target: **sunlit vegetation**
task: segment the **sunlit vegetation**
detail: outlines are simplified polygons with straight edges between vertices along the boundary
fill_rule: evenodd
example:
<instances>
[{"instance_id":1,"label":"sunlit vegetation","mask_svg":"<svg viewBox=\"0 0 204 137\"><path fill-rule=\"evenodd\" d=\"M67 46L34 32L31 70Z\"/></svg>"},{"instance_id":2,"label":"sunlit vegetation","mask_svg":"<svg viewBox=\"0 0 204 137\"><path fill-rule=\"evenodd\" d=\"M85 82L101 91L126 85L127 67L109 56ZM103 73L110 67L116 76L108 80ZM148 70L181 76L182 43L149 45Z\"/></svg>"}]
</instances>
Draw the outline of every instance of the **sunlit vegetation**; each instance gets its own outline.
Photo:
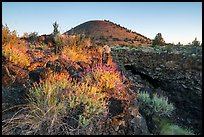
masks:
<instances>
[{"instance_id":1,"label":"sunlit vegetation","mask_svg":"<svg viewBox=\"0 0 204 137\"><path fill-rule=\"evenodd\" d=\"M7 26L2 26L2 56L6 65L10 64L19 68L21 68L17 71L25 70L30 77L30 72L37 70L36 75L41 74L37 72L42 69L47 72L42 72L44 77L40 77L40 82L33 82L32 80L28 80L29 86L24 84L26 91L26 104L20 106L21 109L10 119L3 120L2 130L3 134L13 134L20 129L19 134L43 135L64 134L68 135L77 134L81 134L82 131L86 131L91 125L102 126L95 122L98 121L103 121L99 124L107 124L114 125L118 130L122 123L127 126L127 119L130 118L129 110L132 92L128 88L130 81L123 75L119 72L118 67L113 61L111 54L110 55L111 50L119 50L120 53L124 50L142 50L145 52L152 50L159 53L162 51L169 52L169 53L173 52L173 48L169 46L157 46L165 43L160 33L155 38L154 47L143 47L141 44L137 46L129 45L110 47L106 45L97 45L90 36L82 35L70 35L60 34L56 21L53 25L54 29L52 34L47 39L44 37L40 39L37 32L29 33L31 34L25 33L21 39L17 37L16 31L11 32ZM138 93L139 103L139 111L147 117L159 118L165 116L169 116L175 108L171 102L166 98L155 94L150 97L149 93L144 92L142 93ZM166 131L166 130L181 134L190 134L192 133L173 125L169 125L162 128L160 134L173 134ZM110 117L110 109L111 99L115 99L121 103L122 112L119 112L116 116ZM49 68L48 62L54 66L60 67L59 71L56 72ZM73 78L70 71L79 76L80 77ZM89 134L94 134L94 131L89 131ZM137 98L136 93L134 93L136 99ZM195 40L193 44L197 44ZM118 122L116 118L119 118Z\"/></svg>"},{"instance_id":2,"label":"sunlit vegetation","mask_svg":"<svg viewBox=\"0 0 204 137\"><path fill-rule=\"evenodd\" d=\"M19 44L17 48L16 45L7 44L7 45L3 47L3 53L2 51L3 56L4 56L9 59L9 62L10 60L13 64L18 65L24 67L26 67L30 65L30 63L29 59L26 55L25 57L25 52L27 51L26 47L24 47L22 46L21 48Z\"/></svg>"},{"instance_id":3,"label":"sunlit vegetation","mask_svg":"<svg viewBox=\"0 0 204 137\"><path fill-rule=\"evenodd\" d=\"M62 57L66 59L70 60L74 62L81 61L88 63L90 63L90 59L89 56L86 51L85 52L82 48L76 47L65 47L62 52Z\"/></svg>"},{"instance_id":4,"label":"sunlit vegetation","mask_svg":"<svg viewBox=\"0 0 204 137\"><path fill-rule=\"evenodd\" d=\"M101 57L101 55L100 51L102 47L96 47L88 48L93 45L92 44L90 38L85 38L85 35L79 36L81 35L75 35L77 36L66 37L66 35L63 39L63 40L65 44L64 48L62 50L62 57L66 59L67 60L71 60L73 62L79 62L81 61L86 63L91 64L91 61L93 57Z\"/></svg>"},{"instance_id":5,"label":"sunlit vegetation","mask_svg":"<svg viewBox=\"0 0 204 137\"><path fill-rule=\"evenodd\" d=\"M26 68L30 71L37 69L37 67L46 67L43 62L32 62L31 66L31 61L27 53L32 52L30 53L42 51L42 52L38 54L43 54L39 58L45 56L45 50L49 51L49 56L47 56L46 61L55 61L61 59L63 59L71 64L78 62L86 63L89 66L84 66L84 72L81 72L82 76L82 80L71 78L67 70L60 72L47 71L45 74L45 78L41 78L39 83L34 82L29 90L26 98L27 102L22 110L24 116L19 119L18 114L8 121L2 121L5 123L2 130L4 134L12 134L18 127L27 127L19 134L73 134L74 131L79 131L85 128L89 125L98 120L102 120L102 117L107 116L108 118L108 107L110 103L110 98L115 98L122 101L127 101L126 106L129 102L129 96L123 83L124 82L124 78L117 69L117 65L112 62L112 58L108 47L96 46L91 40L91 38L84 35L66 36L67 35L56 34L55 41L48 45L38 41L36 33L32 33L32 36L26 36L27 39L32 38L28 45L28 46L16 37L15 32L10 32L8 27L1 27L4 32L2 41L4 46L2 52L6 59L14 65ZM62 45L55 54L50 50L54 45L54 47ZM104 54L108 57L104 64ZM76 124L69 123L68 119L74 122Z\"/></svg>"},{"instance_id":6,"label":"sunlit vegetation","mask_svg":"<svg viewBox=\"0 0 204 137\"><path fill-rule=\"evenodd\" d=\"M14 65L18 65L22 67L26 67L30 65L30 61L28 56L26 56L26 51L28 50L24 43L18 39L18 38L15 31L11 32L7 26L2 26L2 55L14 64Z\"/></svg>"},{"instance_id":7,"label":"sunlit vegetation","mask_svg":"<svg viewBox=\"0 0 204 137\"><path fill-rule=\"evenodd\" d=\"M65 117L75 118L78 123L77 125L82 127L90 124L91 120L96 117L101 113L106 106L108 102L105 102L105 93L102 93L100 88L95 85L90 85L89 81L81 83L72 82L72 79L70 79L68 74L58 74L48 75L45 81L40 84L35 86L30 90L28 107L29 111L29 117L28 122L32 125L32 129L36 132L40 132L42 125L46 122L48 129L48 133L54 133L53 130L63 126L64 122L63 121ZM78 108L80 112L81 110L81 114L77 116L73 116L74 113Z\"/></svg>"},{"instance_id":8,"label":"sunlit vegetation","mask_svg":"<svg viewBox=\"0 0 204 137\"><path fill-rule=\"evenodd\" d=\"M9 26L6 26L2 25L2 45L3 47L7 45L7 44L11 44L14 45L18 43L18 37L17 39L16 31L10 31L8 27Z\"/></svg>"}]
</instances>

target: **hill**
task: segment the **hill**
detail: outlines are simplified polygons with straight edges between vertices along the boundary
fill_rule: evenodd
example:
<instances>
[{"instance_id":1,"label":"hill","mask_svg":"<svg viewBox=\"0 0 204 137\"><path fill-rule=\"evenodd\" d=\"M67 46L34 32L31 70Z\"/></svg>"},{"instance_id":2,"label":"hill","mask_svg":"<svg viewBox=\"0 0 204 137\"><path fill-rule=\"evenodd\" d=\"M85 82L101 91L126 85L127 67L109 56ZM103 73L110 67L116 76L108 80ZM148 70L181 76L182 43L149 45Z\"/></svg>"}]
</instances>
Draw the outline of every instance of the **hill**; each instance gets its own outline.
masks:
<instances>
[{"instance_id":1,"label":"hill","mask_svg":"<svg viewBox=\"0 0 204 137\"><path fill-rule=\"evenodd\" d=\"M110 45L110 46L119 44L120 45L134 45L136 46L140 44L143 46L147 46L151 45L151 39L148 38L138 33L132 31L126 28L114 23L107 20L91 20L93 21L88 21L79 25L64 33L65 34L67 35L83 34L91 36L98 44L105 44Z\"/></svg>"}]
</instances>

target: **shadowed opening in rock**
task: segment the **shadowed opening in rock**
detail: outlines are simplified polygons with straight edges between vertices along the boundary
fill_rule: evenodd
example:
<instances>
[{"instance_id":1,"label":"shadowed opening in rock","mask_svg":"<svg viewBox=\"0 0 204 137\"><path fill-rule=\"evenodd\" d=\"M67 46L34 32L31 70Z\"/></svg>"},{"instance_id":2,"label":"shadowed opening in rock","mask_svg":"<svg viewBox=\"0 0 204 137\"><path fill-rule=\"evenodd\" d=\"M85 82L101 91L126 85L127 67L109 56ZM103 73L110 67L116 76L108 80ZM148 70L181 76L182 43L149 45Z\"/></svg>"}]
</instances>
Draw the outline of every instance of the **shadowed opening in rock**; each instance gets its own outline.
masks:
<instances>
[{"instance_id":1,"label":"shadowed opening in rock","mask_svg":"<svg viewBox=\"0 0 204 137\"><path fill-rule=\"evenodd\" d=\"M45 69L42 67L37 67L36 69L30 72L29 73L29 78L34 82L35 82L39 83L41 78L43 78L43 76L45 73Z\"/></svg>"},{"instance_id":2,"label":"shadowed opening in rock","mask_svg":"<svg viewBox=\"0 0 204 137\"><path fill-rule=\"evenodd\" d=\"M109 112L110 117L113 117L118 115L122 113L123 111L122 102L121 101L114 98L110 98Z\"/></svg>"},{"instance_id":3,"label":"shadowed opening in rock","mask_svg":"<svg viewBox=\"0 0 204 137\"><path fill-rule=\"evenodd\" d=\"M145 80L151 84L154 88L159 88L160 86L160 81L152 78L149 76L141 72L137 71L137 68L133 65L126 65L123 67L127 70L130 70L133 74L138 75L144 80Z\"/></svg>"}]
</instances>

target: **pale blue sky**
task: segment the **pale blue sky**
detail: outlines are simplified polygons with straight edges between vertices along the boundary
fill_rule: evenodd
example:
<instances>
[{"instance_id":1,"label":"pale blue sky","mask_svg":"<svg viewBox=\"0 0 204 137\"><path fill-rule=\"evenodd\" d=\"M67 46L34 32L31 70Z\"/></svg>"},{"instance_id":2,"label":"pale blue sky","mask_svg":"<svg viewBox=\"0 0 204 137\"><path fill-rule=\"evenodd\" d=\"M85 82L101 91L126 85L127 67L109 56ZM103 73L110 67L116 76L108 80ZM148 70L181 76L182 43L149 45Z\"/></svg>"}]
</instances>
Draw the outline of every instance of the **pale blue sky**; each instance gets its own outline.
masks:
<instances>
[{"instance_id":1,"label":"pale blue sky","mask_svg":"<svg viewBox=\"0 0 204 137\"><path fill-rule=\"evenodd\" d=\"M2 22L5 26L6 23L11 30L16 30L20 37L25 32L38 32L39 35L45 34L49 34L54 30L52 25L56 20L60 27L60 32L64 33L66 31L84 22L91 20L102 20L106 19L146 36L153 39L157 33L161 32L165 41L170 43L174 42L176 44L180 41L181 43L186 44L193 41L196 36L199 41L203 40L202 39L202 2L2 2Z\"/></svg>"}]
</instances>

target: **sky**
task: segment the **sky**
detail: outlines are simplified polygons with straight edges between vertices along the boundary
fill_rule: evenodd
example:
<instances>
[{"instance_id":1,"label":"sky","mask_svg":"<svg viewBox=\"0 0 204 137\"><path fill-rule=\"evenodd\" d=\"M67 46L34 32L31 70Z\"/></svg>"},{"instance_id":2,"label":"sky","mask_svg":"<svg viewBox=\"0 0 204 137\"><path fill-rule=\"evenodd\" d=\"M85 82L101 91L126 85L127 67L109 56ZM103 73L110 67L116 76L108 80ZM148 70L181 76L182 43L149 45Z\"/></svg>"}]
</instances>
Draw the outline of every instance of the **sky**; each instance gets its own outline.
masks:
<instances>
[{"instance_id":1,"label":"sky","mask_svg":"<svg viewBox=\"0 0 204 137\"><path fill-rule=\"evenodd\" d=\"M38 32L39 35L52 33L53 29L52 25L56 20L59 25L59 29L61 33L63 33L76 26L87 21L92 20L109 20L113 22L145 36L151 39L154 39L157 33L161 33L165 41L164 42L177 44L179 42L186 44L193 41L197 36L197 40L202 42L202 2L2 2L2 25L8 24L7 25L11 31L16 30L18 35L21 36L25 33Z\"/></svg>"}]
</instances>

